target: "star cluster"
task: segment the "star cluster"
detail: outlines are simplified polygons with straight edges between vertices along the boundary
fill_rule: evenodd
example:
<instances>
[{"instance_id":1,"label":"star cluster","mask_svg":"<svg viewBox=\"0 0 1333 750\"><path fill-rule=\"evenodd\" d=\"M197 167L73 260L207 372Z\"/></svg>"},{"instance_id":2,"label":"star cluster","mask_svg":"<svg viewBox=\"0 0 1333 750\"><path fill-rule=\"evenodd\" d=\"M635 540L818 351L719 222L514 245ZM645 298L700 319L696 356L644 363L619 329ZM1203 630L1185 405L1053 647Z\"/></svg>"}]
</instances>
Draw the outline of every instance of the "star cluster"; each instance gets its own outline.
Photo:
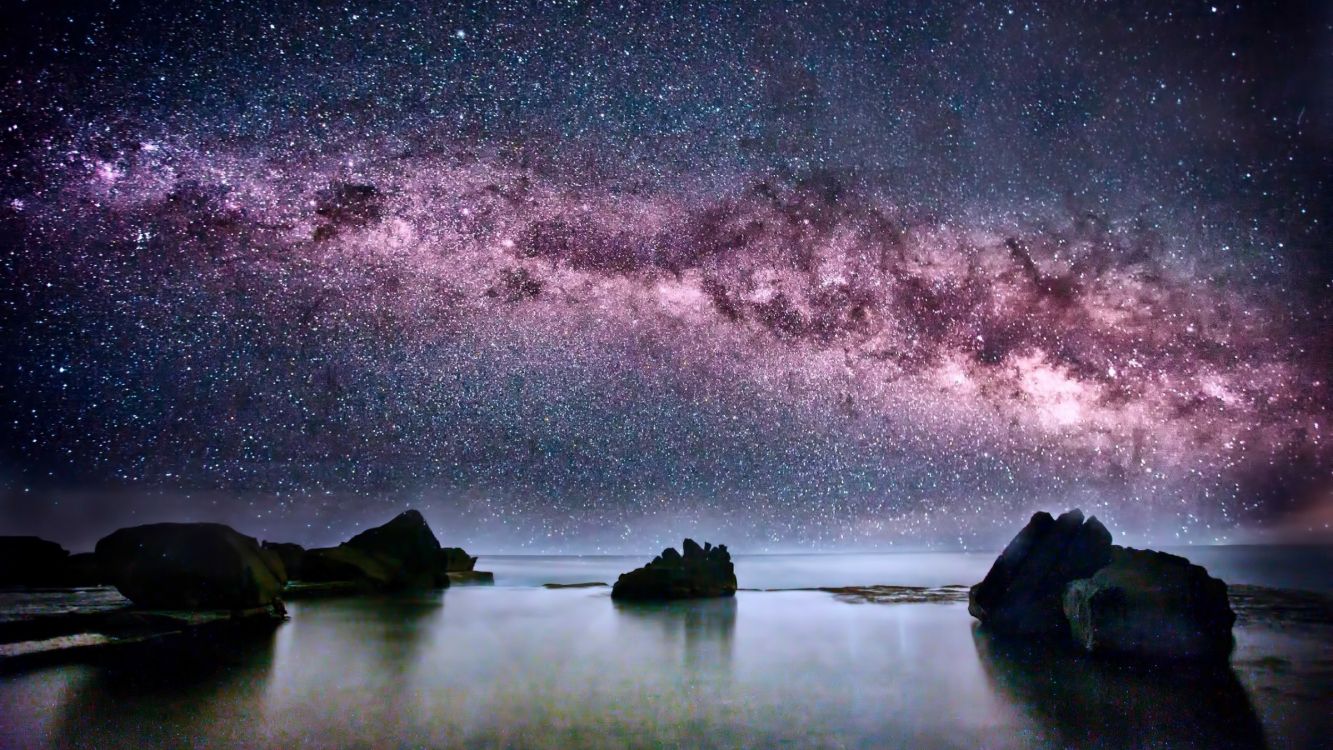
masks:
<instances>
[{"instance_id":1,"label":"star cluster","mask_svg":"<svg viewBox=\"0 0 1333 750\"><path fill-rule=\"evenodd\" d=\"M1330 25L1315 7L1278 16L1239 6L1132 4L1071 9L981 3L815 6L541 4L430 6L378 2L276 11L245 3L86 12L21 7L26 33L3 58L15 75L4 91L3 421L7 515L29 525L64 514L218 516L295 541L327 542L407 501L423 508L458 540L495 549L617 551L697 528L751 549L928 547L990 544L1036 507L1083 506L1128 539L1206 541L1329 506L1327 159L1329 103L1318 74L1277 53L1283 43L1314 56Z\"/></svg>"}]
</instances>

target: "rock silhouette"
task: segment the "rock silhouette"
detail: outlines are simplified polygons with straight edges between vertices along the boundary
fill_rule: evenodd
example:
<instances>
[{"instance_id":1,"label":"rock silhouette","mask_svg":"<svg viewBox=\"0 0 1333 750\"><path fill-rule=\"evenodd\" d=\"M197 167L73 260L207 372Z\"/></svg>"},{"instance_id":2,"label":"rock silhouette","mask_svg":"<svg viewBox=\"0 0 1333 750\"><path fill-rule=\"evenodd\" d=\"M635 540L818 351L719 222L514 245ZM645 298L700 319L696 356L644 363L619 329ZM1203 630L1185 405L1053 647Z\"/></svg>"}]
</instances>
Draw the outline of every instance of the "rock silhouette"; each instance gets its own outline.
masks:
<instances>
[{"instance_id":1,"label":"rock silhouette","mask_svg":"<svg viewBox=\"0 0 1333 750\"><path fill-rule=\"evenodd\" d=\"M1112 562L1088 578L1074 581L1068 586L1062 603L1076 643L1089 652L1122 654L1154 658L1193 658L1226 657L1233 646L1231 629L1236 617L1230 606L1225 582L1209 576L1203 567L1192 564L1185 558L1162 552L1116 547L1112 550Z\"/></svg>"},{"instance_id":2,"label":"rock silhouette","mask_svg":"<svg viewBox=\"0 0 1333 750\"><path fill-rule=\"evenodd\" d=\"M274 554L262 549L257 541L220 523L159 523L121 529L100 540L96 546L97 564L116 588L138 606L163 609L223 609L242 610L268 606L275 603L287 579L281 560Z\"/></svg>"},{"instance_id":3,"label":"rock silhouette","mask_svg":"<svg viewBox=\"0 0 1333 750\"><path fill-rule=\"evenodd\" d=\"M303 580L303 561L306 551L300 544L263 541L260 547L275 554L282 562L290 580Z\"/></svg>"},{"instance_id":4,"label":"rock silhouette","mask_svg":"<svg viewBox=\"0 0 1333 750\"><path fill-rule=\"evenodd\" d=\"M439 550L439 569L444 572L459 572L472 571L477 560L476 556L469 556L464 549L456 547L446 547Z\"/></svg>"},{"instance_id":5,"label":"rock silhouette","mask_svg":"<svg viewBox=\"0 0 1333 750\"><path fill-rule=\"evenodd\" d=\"M662 600L703 597L722 597L735 595L737 587L733 564L725 545L713 546L707 542L702 548L690 538L683 541L683 555L670 547L645 566L621 575L613 586L612 598L626 600Z\"/></svg>"},{"instance_id":6,"label":"rock silhouette","mask_svg":"<svg viewBox=\"0 0 1333 750\"><path fill-rule=\"evenodd\" d=\"M1209 576L1205 569L1173 554L1113 546L1109 531L1093 517L1084 521L1081 511L1072 510L1055 519L1039 511L1005 549L983 581L969 591L969 611L992 634L1008 636L1070 636L1083 652L1161 659L1207 660L1228 655L1234 643L1231 629L1236 620L1225 583Z\"/></svg>"},{"instance_id":7,"label":"rock silhouette","mask_svg":"<svg viewBox=\"0 0 1333 750\"><path fill-rule=\"evenodd\" d=\"M1063 608L1064 590L1071 581L1091 576L1111 560L1111 534L1094 516L1085 521L1081 510L1073 509L1055 519L1044 511L1034 514L1029 522L1007 546L982 582L972 587L969 593L969 612L996 633L1015 635L1063 634L1069 631Z\"/></svg>"},{"instance_id":8,"label":"rock silhouette","mask_svg":"<svg viewBox=\"0 0 1333 750\"><path fill-rule=\"evenodd\" d=\"M57 543L34 536L0 536L0 585L10 586L21 585L26 586L49 585L61 577L70 553Z\"/></svg>"},{"instance_id":9,"label":"rock silhouette","mask_svg":"<svg viewBox=\"0 0 1333 750\"><path fill-rule=\"evenodd\" d=\"M439 570L440 544L423 517L417 510L407 510L383 525L363 531L337 547L308 550L301 558L303 580L309 582L329 582L352 581L375 590L424 589L449 585L448 578Z\"/></svg>"}]
</instances>

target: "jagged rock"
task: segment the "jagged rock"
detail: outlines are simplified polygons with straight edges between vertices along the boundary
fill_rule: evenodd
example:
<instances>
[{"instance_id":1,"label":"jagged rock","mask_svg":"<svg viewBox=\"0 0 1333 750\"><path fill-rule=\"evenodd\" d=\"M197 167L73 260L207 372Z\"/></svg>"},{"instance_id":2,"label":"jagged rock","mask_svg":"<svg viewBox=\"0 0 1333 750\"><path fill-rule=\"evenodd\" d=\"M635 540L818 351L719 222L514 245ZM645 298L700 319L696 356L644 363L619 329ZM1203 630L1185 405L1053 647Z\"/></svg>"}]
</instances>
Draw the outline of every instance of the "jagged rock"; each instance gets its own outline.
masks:
<instances>
[{"instance_id":1,"label":"jagged rock","mask_svg":"<svg viewBox=\"0 0 1333 750\"><path fill-rule=\"evenodd\" d=\"M287 573L289 580L303 580L303 561L306 551L300 544L263 541L260 547L275 554L282 562Z\"/></svg>"},{"instance_id":2,"label":"jagged rock","mask_svg":"<svg viewBox=\"0 0 1333 750\"><path fill-rule=\"evenodd\" d=\"M34 536L2 536L0 540L0 585L9 586L21 585L34 586L51 585L58 581L67 563L69 552L57 543Z\"/></svg>"},{"instance_id":3,"label":"jagged rock","mask_svg":"<svg viewBox=\"0 0 1333 750\"><path fill-rule=\"evenodd\" d=\"M1231 629L1236 617L1229 604L1226 583L1209 575L1205 569L1182 557L1156 551L1129 549L1115 546L1111 562L1090 577L1068 583L1063 599L1063 610L1075 641L1088 652L1122 654L1154 658L1191 659L1227 656L1233 645Z\"/></svg>"},{"instance_id":4,"label":"jagged rock","mask_svg":"<svg viewBox=\"0 0 1333 750\"><path fill-rule=\"evenodd\" d=\"M1112 535L1094 516L1085 520L1081 511L1074 509L1054 520L1049 513L1038 511L998 557L984 580L972 587L969 593L969 612L996 633L1017 635L1067 634L1068 627L1063 608L1064 588L1073 580L1091 576L1110 561Z\"/></svg>"},{"instance_id":5,"label":"jagged rock","mask_svg":"<svg viewBox=\"0 0 1333 750\"><path fill-rule=\"evenodd\" d=\"M273 605L286 582L285 569L276 555L262 549L256 540L224 525L213 523L160 523L121 529L100 540L96 546L96 561L112 584L125 596L140 606L161 609L220 609L241 610Z\"/></svg>"},{"instance_id":6,"label":"jagged rock","mask_svg":"<svg viewBox=\"0 0 1333 750\"><path fill-rule=\"evenodd\" d=\"M383 525L361 532L340 546L344 548L357 551L382 564L389 571L391 588L429 588L436 584L436 573L440 544L423 517L417 510L407 510Z\"/></svg>"},{"instance_id":7,"label":"jagged rock","mask_svg":"<svg viewBox=\"0 0 1333 750\"><path fill-rule=\"evenodd\" d=\"M460 572L473 570L478 557L470 556L462 548L452 547L439 549L439 560L440 570L444 572Z\"/></svg>"},{"instance_id":8,"label":"jagged rock","mask_svg":"<svg viewBox=\"0 0 1333 750\"><path fill-rule=\"evenodd\" d=\"M362 532L337 547L308 550L301 558L302 581L317 583L351 581L373 590L419 589L448 586L450 579L439 570L440 545L424 518L417 510L410 510L400 514L386 524Z\"/></svg>"},{"instance_id":9,"label":"jagged rock","mask_svg":"<svg viewBox=\"0 0 1333 750\"><path fill-rule=\"evenodd\" d=\"M683 545L684 555L669 547L646 566L621 575L613 586L612 599L660 600L703 597L733 596L738 588L733 565L725 545L701 547L691 539L685 539Z\"/></svg>"}]
</instances>

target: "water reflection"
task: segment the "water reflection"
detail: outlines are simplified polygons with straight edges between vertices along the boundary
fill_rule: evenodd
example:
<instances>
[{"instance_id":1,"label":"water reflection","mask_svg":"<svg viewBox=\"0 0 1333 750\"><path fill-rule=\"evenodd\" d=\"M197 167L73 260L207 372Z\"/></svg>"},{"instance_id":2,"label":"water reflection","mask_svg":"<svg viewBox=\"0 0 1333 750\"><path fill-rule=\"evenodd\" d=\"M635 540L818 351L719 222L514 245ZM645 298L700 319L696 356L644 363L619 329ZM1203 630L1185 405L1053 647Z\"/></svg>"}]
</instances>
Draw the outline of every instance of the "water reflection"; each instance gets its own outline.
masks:
<instances>
[{"instance_id":1,"label":"water reflection","mask_svg":"<svg viewBox=\"0 0 1333 750\"><path fill-rule=\"evenodd\" d=\"M127 739L133 737L137 746L170 746L190 737L231 737L239 742L246 725L237 719L257 715L261 700L252 687L270 678L274 661L275 633L262 631L226 636L198 636L175 643L123 650L86 669L83 679L73 679L52 731L55 747L122 747Z\"/></svg>"},{"instance_id":2,"label":"water reflection","mask_svg":"<svg viewBox=\"0 0 1333 750\"><path fill-rule=\"evenodd\" d=\"M696 600L668 602L613 602L622 627L635 632L629 635L638 643L641 637L647 643L682 644L682 665L691 668L709 668L729 665L732 659L733 639L736 623L737 603L734 598Z\"/></svg>"},{"instance_id":3,"label":"water reflection","mask_svg":"<svg viewBox=\"0 0 1333 750\"><path fill-rule=\"evenodd\" d=\"M972 638L986 674L996 689L1022 707L1041 728L1050 733L1049 742L1064 747L1265 748L1261 724L1246 692L1229 666L1197 667L1182 665L1155 666L1092 659L1062 646L1005 640L974 626Z\"/></svg>"}]
</instances>

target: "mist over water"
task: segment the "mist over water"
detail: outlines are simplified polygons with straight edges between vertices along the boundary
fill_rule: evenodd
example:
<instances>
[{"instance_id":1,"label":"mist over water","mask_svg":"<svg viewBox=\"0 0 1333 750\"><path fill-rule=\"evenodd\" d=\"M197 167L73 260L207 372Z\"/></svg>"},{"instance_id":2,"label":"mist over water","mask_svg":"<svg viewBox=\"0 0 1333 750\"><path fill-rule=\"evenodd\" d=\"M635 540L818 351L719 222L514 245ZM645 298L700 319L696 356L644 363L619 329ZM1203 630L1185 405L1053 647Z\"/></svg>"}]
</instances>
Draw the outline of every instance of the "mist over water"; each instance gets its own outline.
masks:
<instances>
[{"instance_id":1,"label":"mist over water","mask_svg":"<svg viewBox=\"0 0 1333 750\"><path fill-rule=\"evenodd\" d=\"M1157 669L1089 660L1061 649L997 641L977 630L963 603L861 604L820 591L741 591L734 598L631 606L610 601L607 588L546 590L542 582L611 581L638 557L482 557L477 567L496 571L496 587L457 586L424 595L291 602L291 620L271 635L184 654L159 652L96 665L56 667L0 678L0 747L513 747L536 748L589 747L1062 747L1314 747L1327 735L1326 699L1333 687L1328 627L1242 615L1230 668ZM990 554L737 556L737 573L743 589L886 583L929 586L975 582L990 564ZM1210 568L1236 570L1235 583L1291 584L1327 562L1328 550L1214 548L1207 550Z\"/></svg>"}]
</instances>

